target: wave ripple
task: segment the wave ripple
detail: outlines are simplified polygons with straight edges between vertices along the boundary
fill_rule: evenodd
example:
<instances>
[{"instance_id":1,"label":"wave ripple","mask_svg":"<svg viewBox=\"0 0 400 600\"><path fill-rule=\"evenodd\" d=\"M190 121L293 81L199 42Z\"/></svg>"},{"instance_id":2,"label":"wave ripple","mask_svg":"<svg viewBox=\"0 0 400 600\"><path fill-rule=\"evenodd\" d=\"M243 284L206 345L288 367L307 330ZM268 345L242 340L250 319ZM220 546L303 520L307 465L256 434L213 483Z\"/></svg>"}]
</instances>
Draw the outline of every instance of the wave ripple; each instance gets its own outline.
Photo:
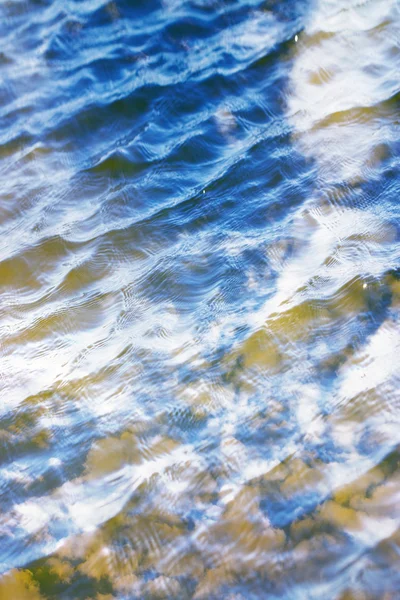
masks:
<instances>
[{"instance_id":1,"label":"wave ripple","mask_svg":"<svg viewBox=\"0 0 400 600\"><path fill-rule=\"evenodd\" d=\"M400 460L399 379L400 240L398 197L400 190L399 135L399 6L397 1L269 0L86 0L7 0L0 5L0 171L3 177L0 195L0 600L255 599L387 600L398 597Z\"/></svg>"}]
</instances>

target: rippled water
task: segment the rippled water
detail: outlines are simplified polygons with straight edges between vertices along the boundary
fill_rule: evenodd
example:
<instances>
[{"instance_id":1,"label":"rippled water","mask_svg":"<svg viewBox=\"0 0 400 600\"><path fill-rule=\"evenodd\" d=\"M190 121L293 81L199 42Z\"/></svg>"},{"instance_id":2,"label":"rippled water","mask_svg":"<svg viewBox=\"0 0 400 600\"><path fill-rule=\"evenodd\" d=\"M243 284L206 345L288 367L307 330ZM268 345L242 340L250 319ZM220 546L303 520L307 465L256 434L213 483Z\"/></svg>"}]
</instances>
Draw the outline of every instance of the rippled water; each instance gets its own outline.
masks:
<instances>
[{"instance_id":1,"label":"rippled water","mask_svg":"<svg viewBox=\"0 0 400 600\"><path fill-rule=\"evenodd\" d=\"M0 600L87 599L248 599L393 600L400 597L400 340L399 331L400 279L399 162L400 12L398 0L183 0L84 0L3 0L0 6L0 170L0 335Z\"/></svg>"}]
</instances>

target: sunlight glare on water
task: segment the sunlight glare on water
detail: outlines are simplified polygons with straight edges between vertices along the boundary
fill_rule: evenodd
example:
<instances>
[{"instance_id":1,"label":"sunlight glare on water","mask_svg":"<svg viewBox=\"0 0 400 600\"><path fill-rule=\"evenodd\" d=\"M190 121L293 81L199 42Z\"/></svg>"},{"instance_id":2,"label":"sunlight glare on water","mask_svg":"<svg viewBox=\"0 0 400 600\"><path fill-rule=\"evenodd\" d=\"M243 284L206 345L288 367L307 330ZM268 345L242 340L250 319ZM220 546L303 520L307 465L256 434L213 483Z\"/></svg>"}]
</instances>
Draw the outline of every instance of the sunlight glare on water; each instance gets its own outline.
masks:
<instances>
[{"instance_id":1,"label":"sunlight glare on water","mask_svg":"<svg viewBox=\"0 0 400 600\"><path fill-rule=\"evenodd\" d=\"M0 600L225 599L394 600L399 597L400 499L400 352L399 135L400 9L398 0L185 0L114 0L6 0L0 4L0 169L2 176L0 200Z\"/></svg>"}]
</instances>

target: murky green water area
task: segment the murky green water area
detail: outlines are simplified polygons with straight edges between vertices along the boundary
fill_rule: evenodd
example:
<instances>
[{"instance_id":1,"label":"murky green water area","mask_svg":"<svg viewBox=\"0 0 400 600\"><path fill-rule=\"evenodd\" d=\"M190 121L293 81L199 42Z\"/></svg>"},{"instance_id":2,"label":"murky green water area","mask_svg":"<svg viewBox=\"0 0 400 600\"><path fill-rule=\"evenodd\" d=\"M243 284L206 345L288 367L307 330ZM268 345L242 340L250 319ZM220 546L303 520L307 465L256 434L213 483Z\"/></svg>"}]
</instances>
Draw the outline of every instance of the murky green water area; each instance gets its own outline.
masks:
<instances>
[{"instance_id":1,"label":"murky green water area","mask_svg":"<svg viewBox=\"0 0 400 600\"><path fill-rule=\"evenodd\" d=\"M400 100L400 4L392 0L2 0L0 12L0 600L398 600L400 596Z\"/></svg>"}]
</instances>

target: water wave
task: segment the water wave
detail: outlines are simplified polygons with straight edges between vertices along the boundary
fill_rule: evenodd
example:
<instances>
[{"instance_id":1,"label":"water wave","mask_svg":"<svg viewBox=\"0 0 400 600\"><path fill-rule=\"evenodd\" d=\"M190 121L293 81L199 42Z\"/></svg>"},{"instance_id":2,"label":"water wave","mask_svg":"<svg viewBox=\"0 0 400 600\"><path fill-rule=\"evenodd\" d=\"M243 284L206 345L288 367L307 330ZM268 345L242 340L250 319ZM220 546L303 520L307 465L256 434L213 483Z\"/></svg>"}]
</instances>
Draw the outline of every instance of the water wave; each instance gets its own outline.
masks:
<instances>
[{"instance_id":1,"label":"water wave","mask_svg":"<svg viewBox=\"0 0 400 600\"><path fill-rule=\"evenodd\" d=\"M399 5L395 0L341 2L188 0L110 1L9 0L0 6L1 57L0 193L0 388L3 401L0 408L0 598L42 599L159 598L333 598L395 598L400 584L397 566L399 543L399 436L398 431L400 258L398 204Z\"/></svg>"}]
</instances>

